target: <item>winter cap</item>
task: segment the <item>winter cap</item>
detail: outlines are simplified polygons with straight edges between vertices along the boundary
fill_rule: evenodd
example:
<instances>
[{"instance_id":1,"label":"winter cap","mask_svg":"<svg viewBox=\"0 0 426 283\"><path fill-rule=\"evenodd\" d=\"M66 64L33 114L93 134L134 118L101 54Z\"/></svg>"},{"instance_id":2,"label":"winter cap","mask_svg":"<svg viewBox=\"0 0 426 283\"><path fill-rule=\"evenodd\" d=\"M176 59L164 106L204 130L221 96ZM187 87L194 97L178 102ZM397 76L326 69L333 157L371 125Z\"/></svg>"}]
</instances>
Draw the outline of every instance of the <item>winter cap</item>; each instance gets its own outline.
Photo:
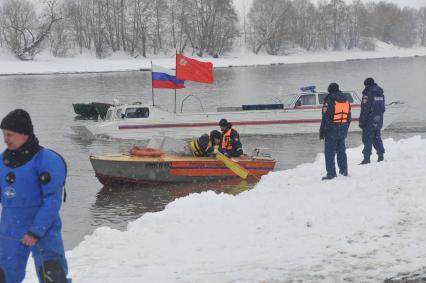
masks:
<instances>
[{"instance_id":1,"label":"winter cap","mask_svg":"<svg viewBox=\"0 0 426 283\"><path fill-rule=\"evenodd\" d=\"M336 83L330 83L330 85L328 87L328 91L329 93L339 91L339 85Z\"/></svg>"},{"instance_id":2,"label":"winter cap","mask_svg":"<svg viewBox=\"0 0 426 283\"><path fill-rule=\"evenodd\" d=\"M229 123L228 122L226 119L221 119L219 123L219 126L222 127L227 127Z\"/></svg>"},{"instance_id":3,"label":"winter cap","mask_svg":"<svg viewBox=\"0 0 426 283\"><path fill-rule=\"evenodd\" d=\"M221 134L220 132L216 130L212 130L210 133L210 137L213 141L213 139L218 139L220 140L222 135Z\"/></svg>"},{"instance_id":4,"label":"winter cap","mask_svg":"<svg viewBox=\"0 0 426 283\"><path fill-rule=\"evenodd\" d=\"M374 85L375 82L373 78L369 77L370 78L366 78L364 82L364 86L370 86Z\"/></svg>"},{"instance_id":5,"label":"winter cap","mask_svg":"<svg viewBox=\"0 0 426 283\"><path fill-rule=\"evenodd\" d=\"M5 116L1 122L0 127L1 129L5 130L9 130L18 133L30 136L34 133L33 126L30 116L28 112L22 109L15 109Z\"/></svg>"}]
</instances>

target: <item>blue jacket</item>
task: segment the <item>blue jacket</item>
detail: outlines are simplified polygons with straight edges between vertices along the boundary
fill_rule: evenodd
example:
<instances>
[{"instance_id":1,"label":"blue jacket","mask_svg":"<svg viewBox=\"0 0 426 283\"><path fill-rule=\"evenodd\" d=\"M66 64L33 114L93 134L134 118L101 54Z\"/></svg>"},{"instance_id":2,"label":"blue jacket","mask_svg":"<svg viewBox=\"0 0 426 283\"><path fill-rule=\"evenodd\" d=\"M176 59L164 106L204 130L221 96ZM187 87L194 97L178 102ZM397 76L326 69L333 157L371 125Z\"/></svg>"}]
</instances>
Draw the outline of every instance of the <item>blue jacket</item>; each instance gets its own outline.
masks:
<instances>
[{"instance_id":1,"label":"blue jacket","mask_svg":"<svg viewBox=\"0 0 426 283\"><path fill-rule=\"evenodd\" d=\"M385 111L385 100L383 92L383 89L376 84L374 84L365 88L362 93L363 94L361 106L361 111L359 121L359 125L361 129L369 128L373 128L380 129L383 127L383 115Z\"/></svg>"},{"instance_id":2,"label":"blue jacket","mask_svg":"<svg viewBox=\"0 0 426 283\"><path fill-rule=\"evenodd\" d=\"M50 150L42 148L29 161L22 165L14 168L8 167L2 162L0 164L0 188L1 192L0 199L3 207L1 217L0 230L17 228L25 230L40 238L44 236L52 226L61 226L61 222L59 212L62 201L62 191L66 175L66 166L62 158L57 154ZM3 161L4 153L0 154L0 161ZM46 179L41 180L41 176L48 176ZM12 181L6 176L14 176Z\"/></svg>"},{"instance_id":3,"label":"blue jacket","mask_svg":"<svg viewBox=\"0 0 426 283\"><path fill-rule=\"evenodd\" d=\"M333 92L327 95L324 99L324 101L322 111L322 119L320 129L320 138L323 138L327 131L332 128L335 124L333 121L333 118L335 110L335 102L343 102L348 101L347 96L338 90L337 92ZM351 113L350 108L349 106L349 111L347 119L348 122L346 124L350 125L351 119Z\"/></svg>"}]
</instances>

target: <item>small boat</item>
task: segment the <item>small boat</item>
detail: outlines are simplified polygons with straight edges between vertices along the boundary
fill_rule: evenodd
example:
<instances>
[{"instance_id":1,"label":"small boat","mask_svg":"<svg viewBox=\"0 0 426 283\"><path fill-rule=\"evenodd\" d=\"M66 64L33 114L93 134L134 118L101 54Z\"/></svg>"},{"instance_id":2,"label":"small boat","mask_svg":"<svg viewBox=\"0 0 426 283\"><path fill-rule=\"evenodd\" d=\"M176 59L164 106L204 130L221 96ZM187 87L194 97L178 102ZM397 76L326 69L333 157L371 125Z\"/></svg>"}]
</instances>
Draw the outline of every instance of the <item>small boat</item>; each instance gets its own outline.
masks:
<instances>
[{"instance_id":1,"label":"small boat","mask_svg":"<svg viewBox=\"0 0 426 283\"><path fill-rule=\"evenodd\" d=\"M107 111L110 106L114 106L112 104L97 102L93 102L89 103L77 103L73 104L74 112L78 115L84 118L91 119L97 119L99 115L100 119L104 119L106 115Z\"/></svg>"},{"instance_id":2,"label":"small boat","mask_svg":"<svg viewBox=\"0 0 426 283\"><path fill-rule=\"evenodd\" d=\"M279 135L318 132L321 120L321 108L327 92L317 92L314 87L301 88L302 92L286 96L281 102L272 104L264 104L244 105L237 107L219 107L216 112L190 113L172 113L155 106L147 105L140 103L117 105L109 108L104 121L88 125L72 126L73 130L78 134L87 139L94 139L98 137L122 139L148 140L155 136L171 136L181 138L192 138L217 128L219 120L225 117L235 127L242 136L249 135ZM384 122L384 129L393 122L403 110L404 106L402 102L390 102L386 107ZM354 91L344 91L351 103L353 121L357 121L360 113L360 99ZM359 127L355 125L350 127L350 131L360 131Z\"/></svg>"},{"instance_id":3,"label":"small boat","mask_svg":"<svg viewBox=\"0 0 426 283\"><path fill-rule=\"evenodd\" d=\"M213 157L203 157L181 156L165 153L160 156L154 157L144 157L121 153L119 154L114 154L95 156L90 156L90 160L98 180L104 185L127 183L154 184L167 183L198 182L202 182L233 178L239 178L236 174L225 166L225 164ZM259 177L273 171L276 161L269 156L245 156L231 159L248 171L250 177Z\"/></svg>"}]
</instances>

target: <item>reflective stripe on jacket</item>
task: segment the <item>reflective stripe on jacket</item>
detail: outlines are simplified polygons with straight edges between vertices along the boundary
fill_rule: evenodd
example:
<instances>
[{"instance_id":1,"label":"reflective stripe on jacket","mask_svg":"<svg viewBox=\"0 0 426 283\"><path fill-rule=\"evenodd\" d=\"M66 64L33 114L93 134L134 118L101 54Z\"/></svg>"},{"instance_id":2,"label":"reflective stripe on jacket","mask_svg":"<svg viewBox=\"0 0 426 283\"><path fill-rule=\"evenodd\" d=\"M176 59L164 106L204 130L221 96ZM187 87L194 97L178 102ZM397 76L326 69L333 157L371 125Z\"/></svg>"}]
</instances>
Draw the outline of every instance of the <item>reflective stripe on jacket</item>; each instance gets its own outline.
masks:
<instances>
[{"instance_id":1,"label":"reflective stripe on jacket","mask_svg":"<svg viewBox=\"0 0 426 283\"><path fill-rule=\"evenodd\" d=\"M212 146L210 135L206 134L203 135L197 139L192 140L190 144L191 151L192 151L194 155L198 157L205 156L209 148L213 147Z\"/></svg>"},{"instance_id":2,"label":"reflective stripe on jacket","mask_svg":"<svg viewBox=\"0 0 426 283\"><path fill-rule=\"evenodd\" d=\"M222 138L222 141L221 148L225 150L232 150L233 146L232 145L231 137L231 133L233 129L234 128L230 128L223 134Z\"/></svg>"}]
</instances>

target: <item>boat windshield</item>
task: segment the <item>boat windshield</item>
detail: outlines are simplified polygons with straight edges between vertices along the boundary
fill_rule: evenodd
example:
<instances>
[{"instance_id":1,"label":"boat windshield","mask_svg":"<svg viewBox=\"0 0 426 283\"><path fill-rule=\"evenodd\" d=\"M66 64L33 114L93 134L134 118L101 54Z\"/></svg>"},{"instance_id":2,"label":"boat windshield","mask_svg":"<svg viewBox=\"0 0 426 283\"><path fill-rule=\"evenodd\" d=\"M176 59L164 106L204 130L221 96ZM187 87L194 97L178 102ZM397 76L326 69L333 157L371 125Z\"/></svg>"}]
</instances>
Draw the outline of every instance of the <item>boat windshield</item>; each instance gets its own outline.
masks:
<instances>
[{"instance_id":1,"label":"boat windshield","mask_svg":"<svg viewBox=\"0 0 426 283\"><path fill-rule=\"evenodd\" d=\"M296 103L295 107L296 106L309 106L316 105L316 94L314 93L312 94L302 94Z\"/></svg>"},{"instance_id":2,"label":"boat windshield","mask_svg":"<svg viewBox=\"0 0 426 283\"><path fill-rule=\"evenodd\" d=\"M286 95L281 97L282 99L280 100L282 100L285 107L293 106L295 102L295 101L298 97L298 94L288 94L290 95Z\"/></svg>"},{"instance_id":3,"label":"boat windshield","mask_svg":"<svg viewBox=\"0 0 426 283\"><path fill-rule=\"evenodd\" d=\"M147 107L128 107L130 108L126 108L125 115L126 118L145 118L149 117L149 108Z\"/></svg>"}]
</instances>

